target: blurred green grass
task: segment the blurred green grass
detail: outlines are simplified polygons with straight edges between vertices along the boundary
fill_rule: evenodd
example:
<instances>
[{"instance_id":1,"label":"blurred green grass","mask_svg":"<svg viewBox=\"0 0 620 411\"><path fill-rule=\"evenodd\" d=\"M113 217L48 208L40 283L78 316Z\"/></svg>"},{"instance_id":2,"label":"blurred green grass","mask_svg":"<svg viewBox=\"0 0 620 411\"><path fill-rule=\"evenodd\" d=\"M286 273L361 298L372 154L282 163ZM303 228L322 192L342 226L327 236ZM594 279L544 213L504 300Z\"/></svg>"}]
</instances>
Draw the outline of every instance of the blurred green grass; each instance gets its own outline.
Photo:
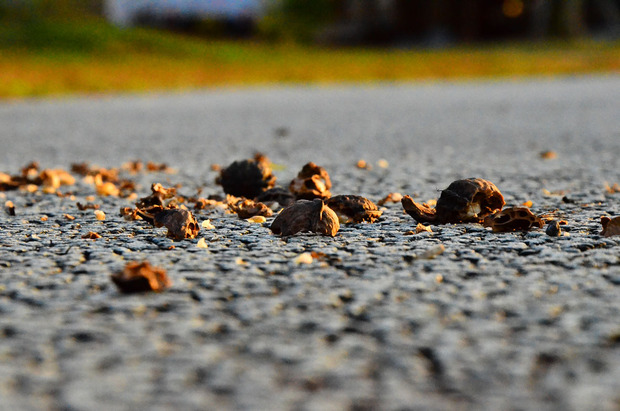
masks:
<instances>
[{"instance_id":1,"label":"blurred green grass","mask_svg":"<svg viewBox=\"0 0 620 411\"><path fill-rule=\"evenodd\" d=\"M109 24L99 17L84 14L79 17L39 15L22 18L3 18L0 27L0 70L4 79L0 84L0 97L9 98L36 96L137 91L185 90L199 87L294 83L320 83L394 81L485 78L620 72L620 42L597 42L586 40L566 42L528 43L506 43L484 46L465 46L439 50L356 48L337 49L316 47L290 42L210 40L150 29L138 28L122 29Z\"/></svg>"}]
</instances>

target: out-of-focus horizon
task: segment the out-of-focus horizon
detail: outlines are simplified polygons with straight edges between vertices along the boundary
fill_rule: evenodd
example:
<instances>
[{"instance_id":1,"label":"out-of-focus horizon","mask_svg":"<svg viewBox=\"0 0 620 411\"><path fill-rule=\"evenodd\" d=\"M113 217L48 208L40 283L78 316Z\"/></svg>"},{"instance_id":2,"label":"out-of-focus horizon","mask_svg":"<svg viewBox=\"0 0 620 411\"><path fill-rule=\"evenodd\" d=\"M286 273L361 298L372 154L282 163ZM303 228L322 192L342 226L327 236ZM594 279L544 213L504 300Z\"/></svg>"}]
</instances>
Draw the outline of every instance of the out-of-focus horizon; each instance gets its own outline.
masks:
<instances>
[{"instance_id":1,"label":"out-of-focus horizon","mask_svg":"<svg viewBox=\"0 0 620 411\"><path fill-rule=\"evenodd\" d=\"M565 38L591 36L608 39L620 38L620 0L311 0L103 0L102 12L108 20L119 26L150 26L199 32L201 24L208 20L223 22L228 35L283 36L287 34L299 41L331 45L361 46L374 45L404 47L441 47L463 42L493 41L511 39L528 39Z\"/></svg>"},{"instance_id":2,"label":"out-of-focus horizon","mask_svg":"<svg viewBox=\"0 0 620 411\"><path fill-rule=\"evenodd\" d=\"M415 80L618 72L620 68L620 0L16 0L0 0L0 68L6 79L0 86L0 97L10 97L120 91L185 90L198 87L287 83L323 83Z\"/></svg>"}]
</instances>

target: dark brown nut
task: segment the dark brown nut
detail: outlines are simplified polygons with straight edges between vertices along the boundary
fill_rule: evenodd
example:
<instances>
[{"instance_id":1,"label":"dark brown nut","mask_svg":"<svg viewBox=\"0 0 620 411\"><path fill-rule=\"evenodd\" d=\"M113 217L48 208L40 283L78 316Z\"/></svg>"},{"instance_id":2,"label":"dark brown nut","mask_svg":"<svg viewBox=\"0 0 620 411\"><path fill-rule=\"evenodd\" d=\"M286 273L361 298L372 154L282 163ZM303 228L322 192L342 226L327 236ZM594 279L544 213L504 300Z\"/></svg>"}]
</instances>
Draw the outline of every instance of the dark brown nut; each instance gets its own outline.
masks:
<instances>
[{"instance_id":1,"label":"dark brown nut","mask_svg":"<svg viewBox=\"0 0 620 411\"><path fill-rule=\"evenodd\" d=\"M292 180L289 186L289 189L297 199L302 199L311 200L316 198L325 199L331 197L330 189L332 185L328 174L326 170L312 162L308 162L298 174L296 178Z\"/></svg>"},{"instance_id":2,"label":"dark brown nut","mask_svg":"<svg viewBox=\"0 0 620 411\"><path fill-rule=\"evenodd\" d=\"M153 291L158 292L171 286L171 282L167 276L165 270L161 268L152 266L146 262L131 262L126 264L123 271L114 274L110 277L119 290L124 293L133 293L149 291Z\"/></svg>"},{"instance_id":3,"label":"dark brown nut","mask_svg":"<svg viewBox=\"0 0 620 411\"><path fill-rule=\"evenodd\" d=\"M166 209L153 215L153 223L155 227L166 227L168 230L167 235L176 240L191 239L195 238L199 231L200 227L192 213L190 211L183 209ZM139 215L144 218L143 214L139 212Z\"/></svg>"},{"instance_id":4,"label":"dark brown nut","mask_svg":"<svg viewBox=\"0 0 620 411\"><path fill-rule=\"evenodd\" d=\"M405 211L417 221L438 224L474 222L482 222L484 218L500 210L505 204L503 196L494 184L486 180L475 178L454 181L442 192L435 209L425 204L416 204L410 196L404 196L401 202Z\"/></svg>"},{"instance_id":5,"label":"dark brown nut","mask_svg":"<svg viewBox=\"0 0 620 411\"><path fill-rule=\"evenodd\" d=\"M535 227L542 228L544 224L543 220L534 214L526 207L509 207L485 218L484 225L492 228L494 232L527 231Z\"/></svg>"},{"instance_id":6,"label":"dark brown nut","mask_svg":"<svg viewBox=\"0 0 620 411\"><path fill-rule=\"evenodd\" d=\"M605 216L601 217L602 230L601 235L608 237L620 235L620 216L612 218Z\"/></svg>"},{"instance_id":7,"label":"dark brown nut","mask_svg":"<svg viewBox=\"0 0 620 411\"><path fill-rule=\"evenodd\" d=\"M247 199L237 199L229 204L230 210L237 214L240 218L245 219L250 218L256 216L260 216L269 217L273 215L273 211L263 203Z\"/></svg>"},{"instance_id":8,"label":"dark brown nut","mask_svg":"<svg viewBox=\"0 0 620 411\"><path fill-rule=\"evenodd\" d=\"M312 201L304 200L300 200L282 210L274 220L270 228L274 234L285 236L290 236L300 232L313 232L329 236L335 236L340 227L338 217L335 212L325 205L323 201L318 198Z\"/></svg>"},{"instance_id":9,"label":"dark brown nut","mask_svg":"<svg viewBox=\"0 0 620 411\"><path fill-rule=\"evenodd\" d=\"M280 187L274 187L270 189L265 191L256 198L256 202L257 201L270 205L268 204L276 202L282 207L287 207L295 202L295 196L288 190L284 188Z\"/></svg>"},{"instance_id":10,"label":"dark brown nut","mask_svg":"<svg viewBox=\"0 0 620 411\"><path fill-rule=\"evenodd\" d=\"M326 200L326 205L333 210L337 214L341 221L359 223L366 221L372 223L382 215L382 211L378 210L377 206L371 201L364 197L355 195L338 195Z\"/></svg>"},{"instance_id":11,"label":"dark brown nut","mask_svg":"<svg viewBox=\"0 0 620 411\"><path fill-rule=\"evenodd\" d=\"M275 185L276 178L272 173L269 161L263 156L257 155L255 159L251 159L240 161L235 161L227 167L221 170L216 182L221 185L225 193L238 197L255 198L263 192Z\"/></svg>"},{"instance_id":12,"label":"dark brown nut","mask_svg":"<svg viewBox=\"0 0 620 411\"><path fill-rule=\"evenodd\" d=\"M560 228L560 223L557 221L551 221L547 223L546 234L553 237L561 236L562 232L561 227Z\"/></svg>"}]
</instances>

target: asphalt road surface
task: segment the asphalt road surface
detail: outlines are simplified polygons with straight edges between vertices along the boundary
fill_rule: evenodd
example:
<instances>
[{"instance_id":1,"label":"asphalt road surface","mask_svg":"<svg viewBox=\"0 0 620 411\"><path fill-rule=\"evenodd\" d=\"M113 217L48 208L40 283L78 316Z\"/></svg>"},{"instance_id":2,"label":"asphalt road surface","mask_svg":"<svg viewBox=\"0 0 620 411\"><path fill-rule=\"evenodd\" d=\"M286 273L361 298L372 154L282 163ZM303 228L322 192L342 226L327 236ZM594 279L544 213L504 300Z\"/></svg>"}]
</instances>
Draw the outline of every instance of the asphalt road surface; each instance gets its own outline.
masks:
<instances>
[{"instance_id":1,"label":"asphalt road surface","mask_svg":"<svg viewBox=\"0 0 620 411\"><path fill-rule=\"evenodd\" d=\"M251 223L216 209L195 212L199 222L209 219L215 228L201 230L197 239L174 241L142 221L125 221L118 208L134 204L130 199L96 196L93 186L79 178L75 185L59 188L74 197L14 190L0 193L0 202L13 201L16 215L0 210L0 409L114 410L158 409L425 410L461 409L616 410L620 408L620 237L601 237L600 217L620 215L620 193L605 188L620 182L620 76L490 82L399 84L323 88L303 87L203 91L187 94L71 98L0 103L0 171L16 175L25 164L36 160L42 168L69 168L72 163L86 162L103 167L119 167L128 160L164 162L178 172L126 175L139 183L138 196L148 195L150 183L182 184L178 191L185 196L222 194L210 166L250 157L258 150L272 159L278 182L285 187L303 165L312 160L330 172L333 194L360 194L376 202L392 191L411 195L420 201L432 200L455 179L480 176L495 183L510 206L531 201L533 212L566 221L562 236L547 236L544 228L522 233L495 233L478 224L434 225L431 232L412 234L417 223L397 204L386 204L382 218L374 224L344 224L334 239L306 233L285 239L272 235L267 224ZM174 285L162 293L122 295L110 280L127 262L146 260L166 270ZM107 214L104 221L97 220L92 210L80 211L75 204L91 200ZM299 254L315 251L315 259L301 263ZM81 238L89 230L103 236L95 240ZM360 170L355 164L363 158L372 168ZM543 151L553 151L555 158L540 157ZM204 237L207 249L196 245Z\"/></svg>"}]
</instances>

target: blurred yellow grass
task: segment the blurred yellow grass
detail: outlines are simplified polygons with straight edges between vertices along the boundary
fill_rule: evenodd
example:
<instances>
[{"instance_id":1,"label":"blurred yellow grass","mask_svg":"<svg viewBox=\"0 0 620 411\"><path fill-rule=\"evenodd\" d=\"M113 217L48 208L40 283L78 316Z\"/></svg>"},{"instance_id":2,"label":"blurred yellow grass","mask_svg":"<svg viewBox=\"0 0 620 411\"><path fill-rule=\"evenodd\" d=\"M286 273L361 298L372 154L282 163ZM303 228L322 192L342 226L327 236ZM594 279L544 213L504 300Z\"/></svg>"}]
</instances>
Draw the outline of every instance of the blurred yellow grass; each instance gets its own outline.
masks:
<instances>
[{"instance_id":1,"label":"blurred yellow grass","mask_svg":"<svg viewBox=\"0 0 620 411\"><path fill-rule=\"evenodd\" d=\"M292 44L274 44L254 42L208 41L179 37L162 51L152 47L142 49L115 43L104 50L80 54L46 50L0 49L0 97L6 98L84 93L133 92L179 90L218 86L239 86L273 84L329 84L343 82L408 81L423 80L485 78L620 72L620 43L600 43L588 41L567 43L525 44L508 44L479 47L459 47L442 50L344 49L317 48Z\"/></svg>"}]
</instances>

